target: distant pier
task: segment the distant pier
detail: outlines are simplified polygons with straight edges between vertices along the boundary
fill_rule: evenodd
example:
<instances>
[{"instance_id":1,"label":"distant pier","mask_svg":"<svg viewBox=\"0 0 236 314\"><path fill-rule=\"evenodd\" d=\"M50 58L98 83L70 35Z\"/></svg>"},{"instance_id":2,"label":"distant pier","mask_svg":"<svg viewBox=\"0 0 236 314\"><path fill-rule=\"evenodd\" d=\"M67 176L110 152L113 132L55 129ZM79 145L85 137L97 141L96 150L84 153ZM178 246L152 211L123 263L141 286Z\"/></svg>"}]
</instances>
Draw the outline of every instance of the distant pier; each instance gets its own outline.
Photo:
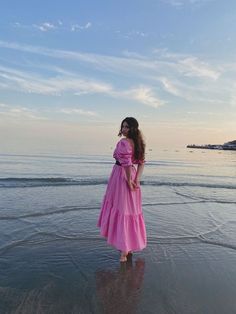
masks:
<instances>
[{"instance_id":1,"label":"distant pier","mask_svg":"<svg viewBox=\"0 0 236 314\"><path fill-rule=\"evenodd\" d=\"M227 142L223 144L207 144L201 145L191 144L187 145L187 148L202 149L206 149L223 150L236 150L236 140L228 142Z\"/></svg>"}]
</instances>

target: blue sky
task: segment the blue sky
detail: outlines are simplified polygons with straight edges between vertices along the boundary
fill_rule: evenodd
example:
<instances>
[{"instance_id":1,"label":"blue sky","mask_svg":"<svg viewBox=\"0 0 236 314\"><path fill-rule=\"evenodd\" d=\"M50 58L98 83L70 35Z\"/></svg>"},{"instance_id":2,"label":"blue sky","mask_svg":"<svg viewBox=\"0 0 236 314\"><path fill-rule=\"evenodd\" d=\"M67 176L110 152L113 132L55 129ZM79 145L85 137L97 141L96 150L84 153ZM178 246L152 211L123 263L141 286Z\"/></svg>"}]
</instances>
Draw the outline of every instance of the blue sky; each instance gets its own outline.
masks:
<instances>
[{"instance_id":1,"label":"blue sky","mask_svg":"<svg viewBox=\"0 0 236 314\"><path fill-rule=\"evenodd\" d=\"M62 1L7 1L1 6L0 61L0 141L2 152L97 152L108 151L114 144L120 122L125 116L135 116L139 121L149 147L177 147L192 143L220 143L235 139L236 127L236 1L211 0L83 1Z\"/></svg>"}]
</instances>

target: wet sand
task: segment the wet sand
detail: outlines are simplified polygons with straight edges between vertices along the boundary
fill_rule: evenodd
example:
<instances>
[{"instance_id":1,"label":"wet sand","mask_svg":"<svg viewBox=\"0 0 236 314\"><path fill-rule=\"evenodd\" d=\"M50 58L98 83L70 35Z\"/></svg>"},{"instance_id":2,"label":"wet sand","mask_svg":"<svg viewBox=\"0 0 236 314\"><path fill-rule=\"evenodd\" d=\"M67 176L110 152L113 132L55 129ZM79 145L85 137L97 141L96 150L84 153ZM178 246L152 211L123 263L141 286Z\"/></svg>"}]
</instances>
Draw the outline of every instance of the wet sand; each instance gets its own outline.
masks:
<instances>
[{"instance_id":1,"label":"wet sand","mask_svg":"<svg viewBox=\"0 0 236 314\"><path fill-rule=\"evenodd\" d=\"M39 240L23 248L19 247L6 251L0 262L1 266L0 313L158 313L236 313L235 297L236 287L236 254L227 248L223 249L217 246L212 247L204 244L188 244L180 250L176 243L162 244L151 244L141 253L136 254L126 263L118 263L119 254L112 249L105 247L101 241L76 240L56 241L45 243Z\"/></svg>"},{"instance_id":2,"label":"wet sand","mask_svg":"<svg viewBox=\"0 0 236 314\"><path fill-rule=\"evenodd\" d=\"M233 249L186 239L161 239L150 238L148 247L140 253L135 253L127 263L119 263L119 253L112 248L107 246L103 238L73 237L67 239L50 234L42 233L2 250L0 258L0 276L1 280L0 297L0 313L118 313L187 313L215 313L236 313L235 297L236 293L236 253Z\"/></svg>"}]
</instances>

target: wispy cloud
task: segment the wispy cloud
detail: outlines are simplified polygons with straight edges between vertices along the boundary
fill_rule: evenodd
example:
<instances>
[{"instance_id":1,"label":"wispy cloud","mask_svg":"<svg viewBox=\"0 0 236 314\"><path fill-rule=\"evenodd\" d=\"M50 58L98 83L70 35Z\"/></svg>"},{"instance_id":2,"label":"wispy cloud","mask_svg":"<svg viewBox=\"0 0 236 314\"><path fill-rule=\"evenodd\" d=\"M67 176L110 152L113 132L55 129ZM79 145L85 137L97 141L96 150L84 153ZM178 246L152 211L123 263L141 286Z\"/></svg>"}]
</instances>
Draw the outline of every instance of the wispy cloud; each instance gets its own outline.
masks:
<instances>
[{"instance_id":1,"label":"wispy cloud","mask_svg":"<svg viewBox=\"0 0 236 314\"><path fill-rule=\"evenodd\" d=\"M149 36L150 35L146 32L141 31L137 30L132 30L128 32L125 32L125 33L119 30L116 30L115 33L117 35L120 37L124 38L125 39L133 39L138 37L140 38L144 38Z\"/></svg>"},{"instance_id":2,"label":"wispy cloud","mask_svg":"<svg viewBox=\"0 0 236 314\"><path fill-rule=\"evenodd\" d=\"M21 90L25 92L39 93L47 95L60 95L65 92L69 92L75 95L98 93L110 96L116 98L124 98L136 100L148 106L156 108L168 102L168 95L163 92L166 92L187 102L204 103L215 103L222 104L231 100L229 96L233 87L232 79L227 78L227 72L231 71L231 77L235 77L236 65L232 63L231 64L216 62L212 63L211 59L205 60L201 57L185 54L172 53L166 49L156 49L149 55L141 55L134 52L124 51L121 57L107 55L86 53L74 51L51 49L36 46L22 45L12 42L0 41L0 47L42 56L48 56L54 59L53 63L66 59L70 62L79 66L80 64L85 65L92 71L91 77L110 77L110 73L121 79L122 84L116 86L115 81L111 82L87 78L82 74L72 73L64 69L55 66L55 71L50 70L51 77L39 75L38 67L34 73L19 71L8 68L0 67L0 88L8 88ZM46 68L43 62L40 66Z\"/></svg>"},{"instance_id":3,"label":"wispy cloud","mask_svg":"<svg viewBox=\"0 0 236 314\"><path fill-rule=\"evenodd\" d=\"M202 111L204 112L196 111L191 111L187 112L188 115L192 115L203 116L220 116L223 114L218 112L217 113L215 112L206 112Z\"/></svg>"},{"instance_id":4,"label":"wispy cloud","mask_svg":"<svg viewBox=\"0 0 236 314\"><path fill-rule=\"evenodd\" d=\"M137 30L133 30L129 32L124 35L124 37L128 38L129 39L133 37L147 37L148 35L149 34L142 31Z\"/></svg>"},{"instance_id":5,"label":"wispy cloud","mask_svg":"<svg viewBox=\"0 0 236 314\"><path fill-rule=\"evenodd\" d=\"M54 108L49 108L46 110L40 110L40 115L38 110L12 104L11 105L3 103L0 103L0 118L6 118L34 120L47 120L49 119L45 116L49 115L57 113L62 113L68 115L78 115L90 117L96 117L96 118L100 116L97 112L93 111L86 110L76 107L77 108L66 107L58 109ZM44 114L44 116L42 116L42 111Z\"/></svg>"},{"instance_id":6,"label":"wispy cloud","mask_svg":"<svg viewBox=\"0 0 236 314\"><path fill-rule=\"evenodd\" d=\"M3 103L0 103L0 107L3 108L7 108L9 106Z\"/></svg>"},{"instance_id":7,"label":"wispy cloud","mask_svg":"<svg viewBox=\"0 0 236 314\"><path fill-rule=\"evenodd\" d=\"M193 77L203 77L215 80L219 78L223 69L219 66L212 66L207 62L202 60L198 57L187 54L169 52L167 49L153 49L153 53L157 56L158 60L162 60L166 65L167 67L171 67L176 69L180 73L186 76Z\"/></svg>"},{"instance_id":8,"label":"wispy cloud","mask_svg":"<svg viewBox=\"0 0 236 314\"><path fill-rule=\"evenodd\" d=\"M147 86L139 86L141 87L131 89L123 93L123 95L131 99L139 101L139 102L152 107L157 108L165 104L165 102L156 96L151 88Z\"/></svg>"},{"instance_id":9,"label":"wispy cloud","mask_svg":"<svg viewBox=\"0 0 236 314\"><path fill-rule=\"evenodd\" d=\"M38 25L36 24L33 24L33 28L34 27L40 30L41 31L45 32L56 29L57 27L57 26L49 22L45 22Z\"/></svg>"},{"instance_id":10,"label":"wispy cloud","mask_svg":"<svg viewBox=\"0 0 236 314\"><path fill-rule=\"evenodd\" d=\"M73 115L75 114L91 117L96 117L99 115L96 112L92 111L87 111L82 109L76 108L61 108L59 112L69 115Z\"/></svg>"},{"instance_id":11,"label":"wispy cloud","mask_svg":"<svg viewBox=\"0 0 236 314\"><path fill-rule=\"evenodd\" d=\"M130 51L128 50L124 50L122 53L123 56L130 58L140 59L143 60L147 60L147 57L137 53L137 52Z\"/></svg>"},{"instance_id":12,"label":"wispy cloud","mask_svg":"<svg viewBox=\"0 0 236 314\"><path fill-rule=\"evenodd\" d=\"M91 22L87 22L85 25L73 24L71 26L71 30L72 32L77 31L85 30L89 28L91 28L92 24Z\"/></svg>"},{"instance_id":13,"label":"wispy cloud","mask_svg":"<svg viewBox=\"0 0 236 314\"><path fill-rule=\"evenodd\" d=\"M101 82L85 79L80 78L71 74L62 75L57 75L54 77L49 78L45 78L33 73L29 73L22 71L18 71L13 69L0 66L0 83L2 78L5 83L7 89L22 91L28 93L32 93L48 95L60 95L61 93L69 91L74 93L75 95L79 95L89 93L110 93L113 89L111 85Z\"/></svg>"},{"instance_id":14,"label":"wispy cloud","mask_svg":"<svg viewBox=\"0 0 236 314\"><path fill-rule=\"evenodd\" d=\"M175 7L181 7L185 5L202 5L216 0L162 0L162 1L171 5Z\"/></svg>"},{"instance_id":15,"label":"wispy cloud","mask_svg":"<svg viewBox=\"0 0 236 314\"><path fill-rule=\"evenodd\" d=\"M9 119L16 119L25 120L23 119L32 120L47 120L47 118L40 115L37 110L32 110L28 108L24 107L16 106L18 107L13 107L8 105L4 105L2 110L0 110L0 118ZM1 104L0 107L2 107Z\"/></svg>"},{"instance_id":16,"label":"wispy cloud","mask_svg":"<svg viewBox=\"0 0 236 314\"><path fill-rule=\"evenodd\" d=\"M42 32L46 32L58 30L59 31L69 31L74 32L79 31L83 31L87 30L92 27L92 23L88 21L84 24L76 23L66 23L61 20L59 20L55 22L49 21L45 21L41 23L37 24L35 23L31 25L23 24L18 22L12 23L13 27L21 29L30 30L33 28Z\"/></svg>"},{"instance_id":17,"label":"wispy cloud","mask_svg":"<svg viewBox=\"0 0 236 314\"><path fill-rule=\"evenodd\" d=\"M19 71L3 67L0 67L0 81L1 77L8 82L8 89L25 92L26 93L33 93L47 95L56 95L58 96L65 92L73 92L74 95L78 95L99 93L107 95L114 98L119 98L135 100L145 105L156 108L164 104L165 102L157 97L153 89L149 86L142 86L123 89L118 89L111 85L104 82L101 82L78 78L74 73L64 72L67 74L49 78L43 78L31 73L30 74L23 71ZM81 115L82 111L80 111Z\"/></svg>"},{"instance_id":18,"label":"wispy cloud","mask_svg":"<svg viewBox=\"0 0 236 314\"><path fill-rule=\"evenodd\" d=\"M135 70L136 74L140 73L143 77L143 70L147 71L161 74L167 71L176 71L187 76L198 77L206 77L214 80L218 78L221 73L206 63L193 56L184 56L176 54L171 54L167 51L165 51L158 57L146 59L140 60L140 58L130 58L109 56L97 54L85 53L53 49L50 49L38 46L22 45L10 42L0 41L0 47L21 51L62 59L76 60L80 62L86 63L97 66L106 71L113 71L126 73L131 72L132 76Z\"/></svg>"},{"instance_id":19,"label":"wispy cloud","mask_svg":"<svg viewBox=\"0 0 236 314\"><path fill-rule=\"evenodd\" d=\"M17 28L19 28L23 27L22 23L16 22L11 25Z\"/></svg>"},{"instance_id":20,"label":"wispy cloud","mask_svg":"<svg viewBox=\"0 0 236 314\"><path fill-rule=\"evenodd\" d=\"M176 95L174 96L179 96L181 95L181 91L175 86L174 85L169 79L165 77L161 77L160 80L163 85L164 89L171 94Z\"/></svg>"},{"instance_id":21,"label":"wispy cloud","mask_svg":"<svg viewBox=\"0 0 236 314\"><path fill-rule=\"evenodd\" d=\"M212 78L210 79L217 80L220 75L220 73L211 68L209 65L199 60L195 57L190 57L179 61L179 65L180 64L184 66L184 73L186 76L205 77Z\"/></svg>"}]
</instances>

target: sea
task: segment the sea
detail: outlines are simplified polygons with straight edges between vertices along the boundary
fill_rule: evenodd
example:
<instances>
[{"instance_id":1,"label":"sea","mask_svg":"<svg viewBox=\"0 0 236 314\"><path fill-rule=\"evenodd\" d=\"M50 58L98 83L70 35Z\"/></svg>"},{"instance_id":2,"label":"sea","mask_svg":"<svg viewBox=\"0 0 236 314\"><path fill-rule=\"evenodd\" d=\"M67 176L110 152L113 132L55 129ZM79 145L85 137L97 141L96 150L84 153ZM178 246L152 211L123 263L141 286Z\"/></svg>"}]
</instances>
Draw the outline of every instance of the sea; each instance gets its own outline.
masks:
<instances>
[{"instance_id":1,"label":"sea","mask_svg":"<svg viewBox=\"0 0 236 314\"><path fill-rule=\"evenodd\" d=\"M143 210L147 230L148 246L142 251L133 253L125 264L119 262L119 252L107 244L96 225L106 185L114 163L112 154L101 155L49 153L27 154L0 154L0 313L49 314L92 313L123 314L127 313L154 314L232 314L236 312L236 151L193 149L182 147L178 149L161 149L148 151L141 183Z\"/></svg>"}]
</instances>

